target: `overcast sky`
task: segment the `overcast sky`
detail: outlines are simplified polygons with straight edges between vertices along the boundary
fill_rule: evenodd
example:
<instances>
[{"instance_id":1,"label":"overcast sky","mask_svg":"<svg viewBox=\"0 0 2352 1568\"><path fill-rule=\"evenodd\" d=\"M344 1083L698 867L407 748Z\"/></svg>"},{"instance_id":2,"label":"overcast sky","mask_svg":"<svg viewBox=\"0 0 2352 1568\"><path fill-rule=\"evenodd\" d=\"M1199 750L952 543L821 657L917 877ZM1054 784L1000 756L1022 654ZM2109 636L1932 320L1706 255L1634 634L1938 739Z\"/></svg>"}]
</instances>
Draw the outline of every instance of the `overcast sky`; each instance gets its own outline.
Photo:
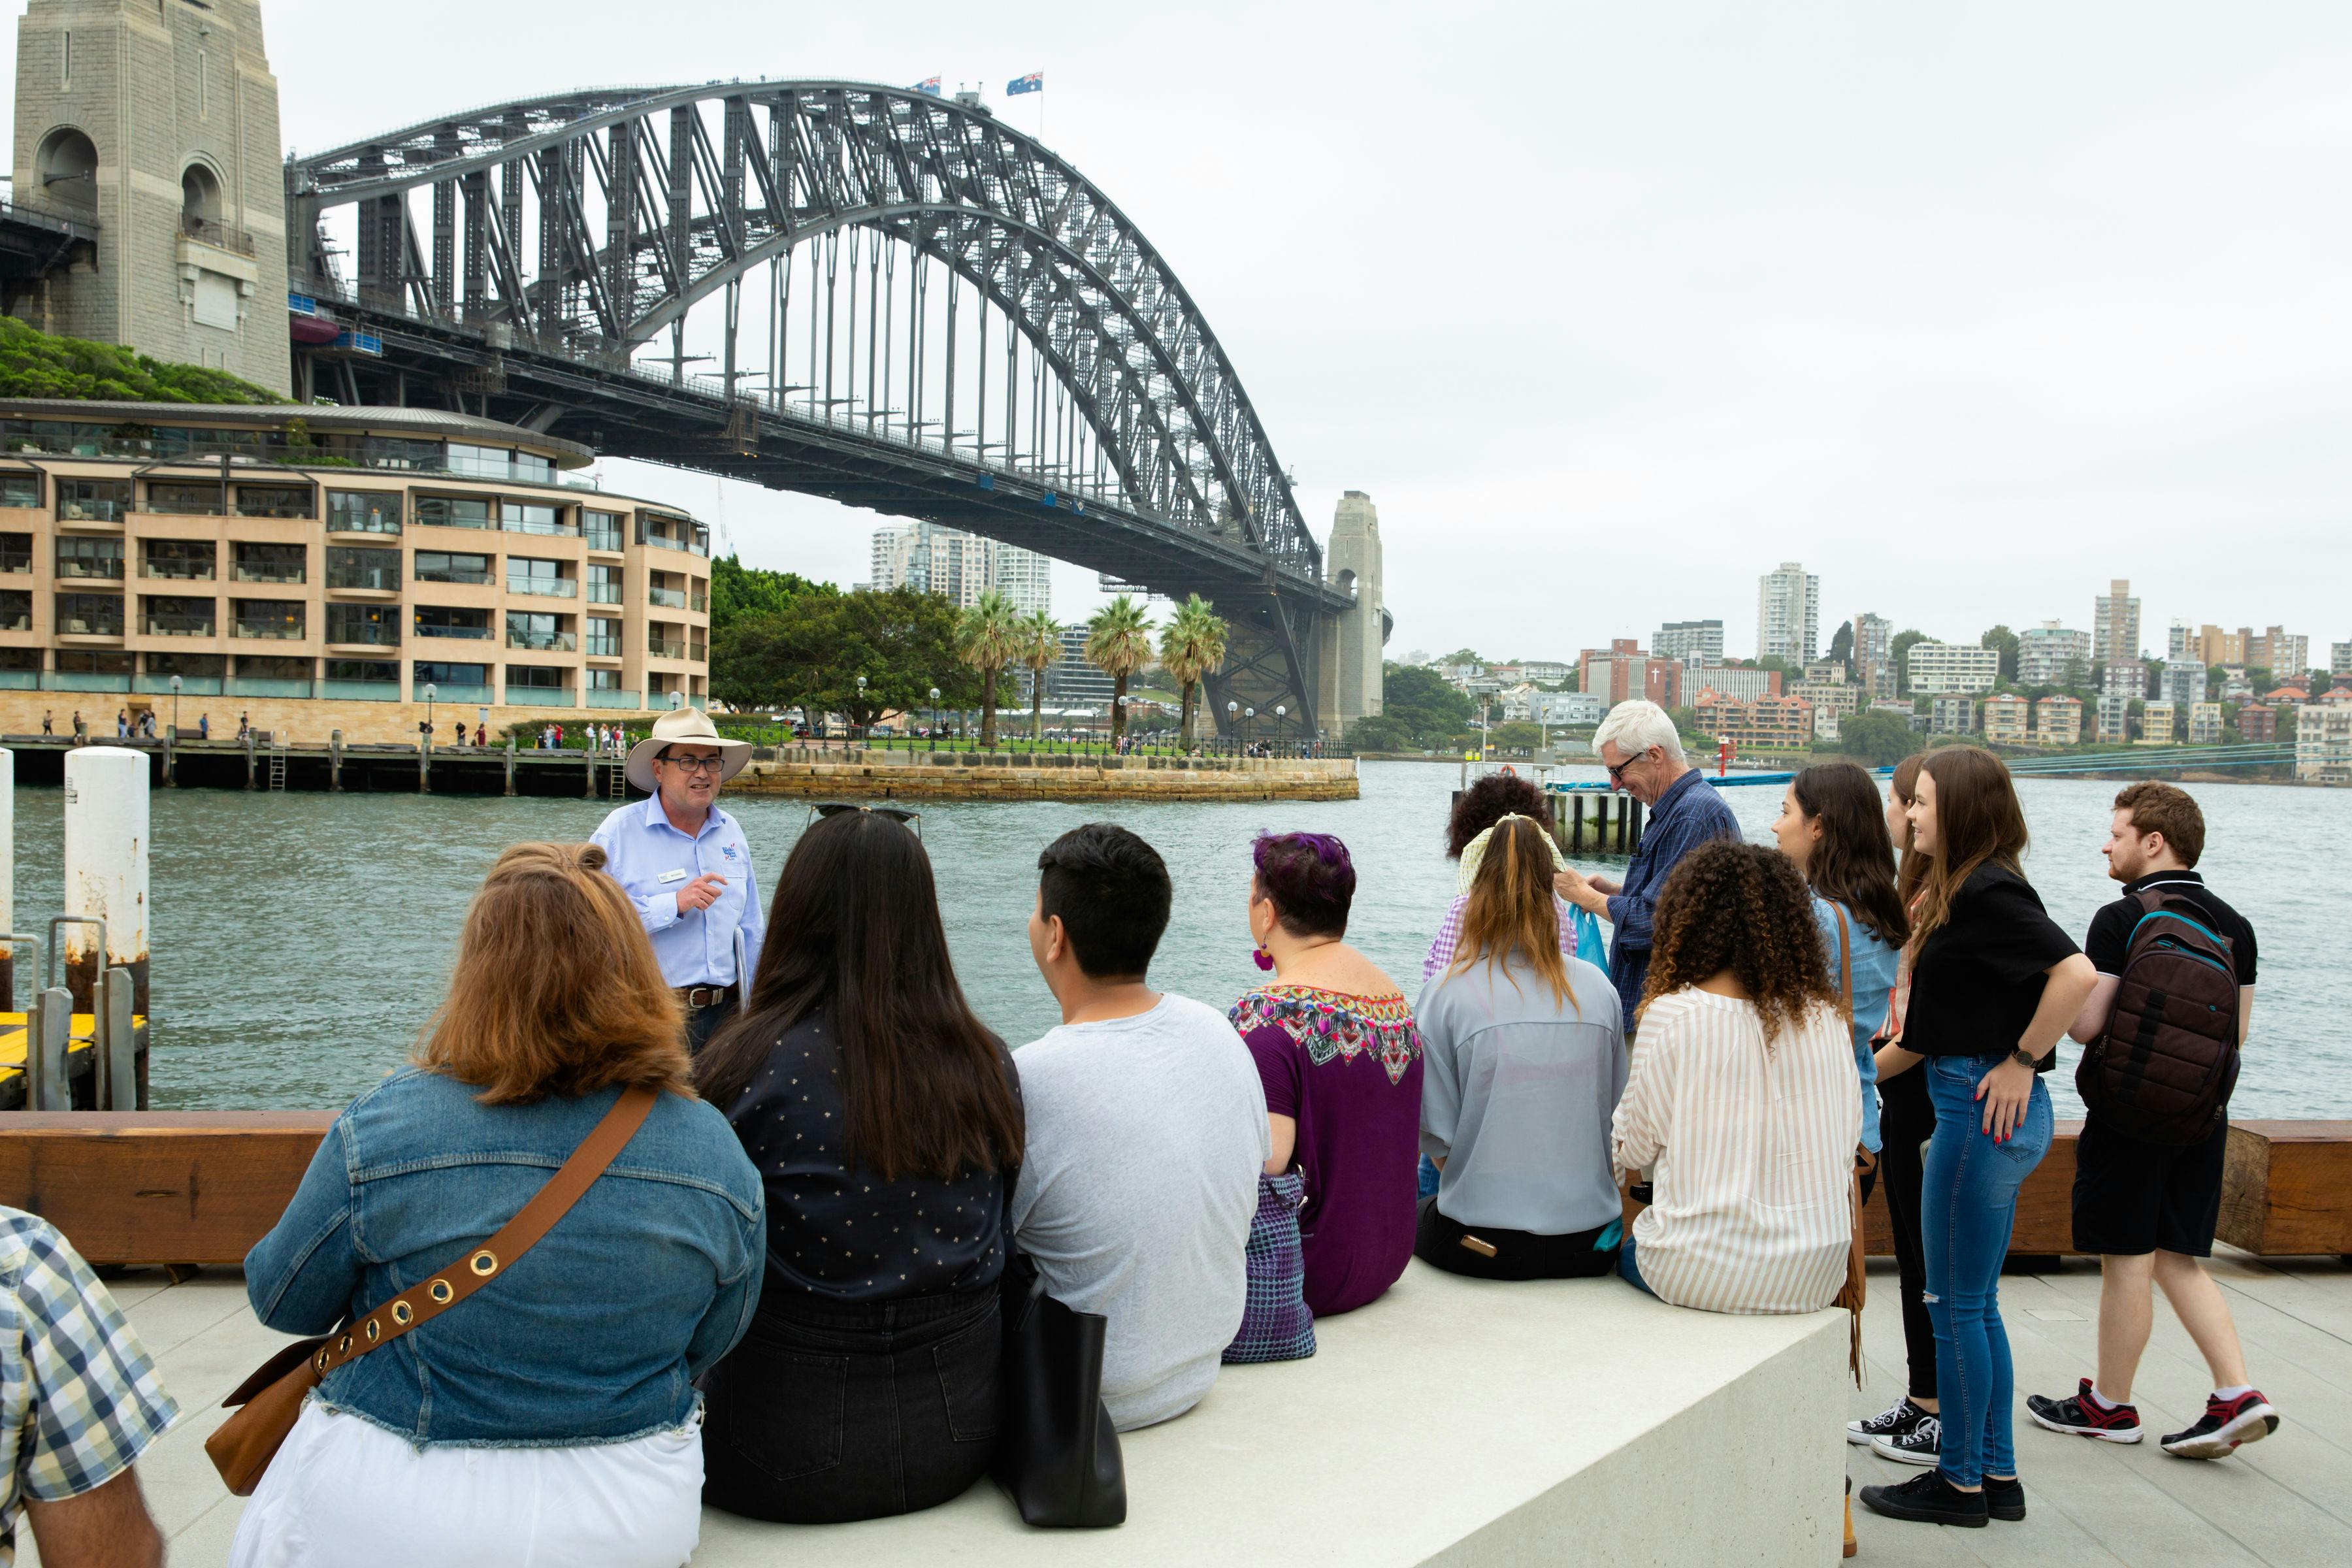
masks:
<instances>
[{"instance_id":1,"label":"overcast sky","mask_svg":"<svg viewBox=\"0 0 2352 1568\"><path fill-rule=\"evenodd\" d=\"M2326 4L1570 4L1426 6L1053 3L724 5L688 0L407 0L393 10L331 0L264 0L288 142L316 148L453 109L583 84L763 75L979 82L1012 122L1034 130L1042 99L1002 100L1008 77L1044 70L1044 138L1122 205L1185 281L1234 361L1319 533L1344 488L1369 491L1380 510L1396 652L1472 645L1491 656L1558 657L1673 619L1721 616L1734 653L1753 652L1757 575L1792 558L1822 578L1822 636L1861 608L1949 637L2056 616L2084 629L2110 576L2131 577L2157 654L2168 620L2284 626L2323 644L2352 637L2352 5ZM623 482L696 507L751 561L849 582L864 576L874 514L634 465ZM1056 610L1079 612L1091 574L1063 572Z\"/></svg>"}]
</instances>

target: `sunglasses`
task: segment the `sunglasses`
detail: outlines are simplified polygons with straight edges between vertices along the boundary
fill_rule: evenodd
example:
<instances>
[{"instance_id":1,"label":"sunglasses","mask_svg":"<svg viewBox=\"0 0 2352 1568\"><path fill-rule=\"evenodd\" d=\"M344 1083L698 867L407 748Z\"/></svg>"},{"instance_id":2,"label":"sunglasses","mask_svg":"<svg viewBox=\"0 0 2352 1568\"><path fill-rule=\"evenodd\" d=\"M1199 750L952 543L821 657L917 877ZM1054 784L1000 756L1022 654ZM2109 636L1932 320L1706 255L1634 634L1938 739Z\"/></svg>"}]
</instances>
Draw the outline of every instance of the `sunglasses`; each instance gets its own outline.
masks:
<instances>
[{"instance_id":1,"label":"sunglasses","mask_svg":"<svg viewBox=\"0 0 2352 1568\"><path fill-rule=\"evenodd\" d=\"M920 812L894 805L873 805L846 802L824 802L812 805L803 830L819 821L845 814L863 813L886 817L908 827L919 840L922 838Z\"/></svg>"}]
</instances>

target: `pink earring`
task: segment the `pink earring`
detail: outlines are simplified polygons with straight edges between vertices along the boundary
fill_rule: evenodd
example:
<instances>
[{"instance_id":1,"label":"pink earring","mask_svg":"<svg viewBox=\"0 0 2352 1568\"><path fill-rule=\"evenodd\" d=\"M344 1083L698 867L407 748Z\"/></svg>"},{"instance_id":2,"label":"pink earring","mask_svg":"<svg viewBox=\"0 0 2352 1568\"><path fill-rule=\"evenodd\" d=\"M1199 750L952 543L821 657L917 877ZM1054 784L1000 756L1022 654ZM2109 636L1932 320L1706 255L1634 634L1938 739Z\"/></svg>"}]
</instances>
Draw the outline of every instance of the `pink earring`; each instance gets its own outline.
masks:
<instances>
[{"instance_id":1,"label":"pink earring","mask_svg":"<svg viewBox=\"0 0 2352 1568\"><path fill-rule=\"evenodd\" d=\"M1261 971L1271 972L1275 967L1275 961L1262 944L1253 951L1253 960Z\"/></svg>"}]
</instances>

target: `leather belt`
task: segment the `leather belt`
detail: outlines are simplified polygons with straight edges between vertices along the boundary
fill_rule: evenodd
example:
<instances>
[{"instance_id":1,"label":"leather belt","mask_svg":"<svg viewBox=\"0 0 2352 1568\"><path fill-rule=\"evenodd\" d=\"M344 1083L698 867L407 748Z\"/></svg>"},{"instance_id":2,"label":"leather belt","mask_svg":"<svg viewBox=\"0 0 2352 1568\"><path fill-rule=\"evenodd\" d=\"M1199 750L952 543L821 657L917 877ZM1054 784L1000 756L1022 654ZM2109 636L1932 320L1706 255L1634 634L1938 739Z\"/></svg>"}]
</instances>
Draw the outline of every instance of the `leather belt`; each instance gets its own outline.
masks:
<instances>
[{"instance_id":1,"label":"leather belt","mask_svg":"<svg viewBox=\"0 0 2352 1568\"><path fill-rule=\"evenodd\" d=\"M701 985L675 988L675 994L688 1009L695 1009L732 1004L735 994L735 984L723 985Z\"/></svg>"}]
</instances>

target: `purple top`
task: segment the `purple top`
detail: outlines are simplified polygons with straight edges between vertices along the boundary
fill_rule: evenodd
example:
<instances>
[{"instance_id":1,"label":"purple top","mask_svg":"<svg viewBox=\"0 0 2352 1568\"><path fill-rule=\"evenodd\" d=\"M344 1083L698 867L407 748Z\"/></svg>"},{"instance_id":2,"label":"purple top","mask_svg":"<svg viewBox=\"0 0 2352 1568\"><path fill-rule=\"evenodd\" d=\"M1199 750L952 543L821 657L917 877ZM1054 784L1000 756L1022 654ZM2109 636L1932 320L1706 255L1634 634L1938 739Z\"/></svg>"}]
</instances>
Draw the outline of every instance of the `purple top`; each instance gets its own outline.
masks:
<instances>
[{"instance_id":1,"label":"purple top","mask_svg":"<svg viewBox=\"0 0 2352 1568\"><path fill-rule=\"evenodd\" d=\"M1423 1047L1404 995L1362 997L1307 986L1274 984L1244 993L1229 1015L1256 1060L1269 1114L1292 1117L1297 1125L1293 1163L1303 1174L1307 1202L1300 1215L1307 1306L1318 1318L1346 1312L1375 1300L1397 1279L1412 1254L1416 1219L1416 1178Z\"/></svg>"}]
</instances>

